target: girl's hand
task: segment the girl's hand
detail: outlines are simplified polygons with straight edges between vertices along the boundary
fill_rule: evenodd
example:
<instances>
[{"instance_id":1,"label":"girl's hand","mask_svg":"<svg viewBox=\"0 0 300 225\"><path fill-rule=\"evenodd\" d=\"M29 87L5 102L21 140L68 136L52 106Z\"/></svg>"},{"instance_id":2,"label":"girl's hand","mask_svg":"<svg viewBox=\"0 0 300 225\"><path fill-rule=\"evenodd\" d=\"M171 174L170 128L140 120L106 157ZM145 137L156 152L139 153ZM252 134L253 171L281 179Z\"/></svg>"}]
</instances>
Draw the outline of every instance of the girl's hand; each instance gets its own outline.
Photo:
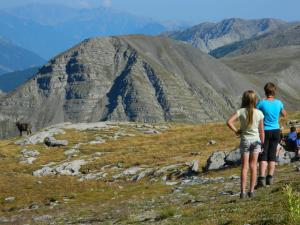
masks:
<instances>
[{"instance_id":1,"label":"girl's hand","mask_svg":"<svg viewBox=\"0 0 300 225\"><path fill-rule=\"evenodd\" d=\"M241 129L238 130L234 133L238 136L240 136L242 133Z\"/></svg>"}]
</instances>

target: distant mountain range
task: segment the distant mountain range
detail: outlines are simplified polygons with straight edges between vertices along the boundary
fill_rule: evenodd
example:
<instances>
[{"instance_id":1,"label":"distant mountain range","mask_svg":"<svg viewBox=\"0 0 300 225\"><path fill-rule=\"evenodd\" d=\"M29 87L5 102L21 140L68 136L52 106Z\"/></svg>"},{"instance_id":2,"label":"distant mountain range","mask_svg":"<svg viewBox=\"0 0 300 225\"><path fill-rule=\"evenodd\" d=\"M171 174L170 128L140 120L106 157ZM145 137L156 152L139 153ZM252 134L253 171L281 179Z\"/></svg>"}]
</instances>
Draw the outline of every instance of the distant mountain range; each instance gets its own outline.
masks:
<instances>
[{"instance_id":1,"label":"distant mountain range","mask_svg":"<svg viewBox=\"0 0 300 225\"><path fill-rule=\"evenodd\" d=\"M275 30L260 36L245 40L231 44L223 46L214 50L209 53L213 56L217 58L241 55L268 49L281 47L295 45L300 45L300 24L295 24L288 27L284 29Z\"/></svg>"},{"instance_id":2,"label":"distant mountain range","mask_svg":"<svg viewBox=\"0 0 300 225\"><path fill-rule=\"evenodd\" d=\"M36 67L41 65L45 63L45 62L46 61L36 54L28 50L22 48L15 45L11 42L5 39L0 37L0 75L6 73L18 70L21 70L26 69L32 67Z\"/></svg>"},{"instance_id":3,"label":"distant mountain range","mask_svg":"<svg viewBox=\"0 0 300 225\"><path fill-rule=\"evenodd\" d=\"M48 59L69 48L81 41L87 38L99 36L121 35L132 34L141 34L156 35L168 29L180 29L187 28L188 24L179 22L167 22L163 23L122 12L109 8L85 9L75 9L60 5L38 4L34 4L13 8L0 11L0 35L11 40L18 45L35 52L45 58Z\"/></svg>"},{"instance_id":4,"label":"distant mountain range","mask_svg":"<svg viewBox=\"0 0 300 225\"><path fill-rule=\"evenodd\" d=\"M165 36L192 44L194 47L198 48L204 52L210 52L215 49L223 46L255 37L268 33L275 30L282 29L286 28L290 24L281 20L273 19L267 19L247 20L236 18L226 19L218 23L202 23L198 25L192 27L185 30L172 32L163 33L162 35Z\"/></svg>"},{"instance_id":5,"label":"distant mountain range","mask_svg":"<svg viewBox=\"0 0 300 225\"><path fill-rule=\"evenodd\" d=\"M22 84L32 77L37 73L39 68L38 67L34 67L25 70L12 72L10 73L0 75L0 90L1 90L8 93L9 92L15 89Z\"/></svg>"}]
</instances>

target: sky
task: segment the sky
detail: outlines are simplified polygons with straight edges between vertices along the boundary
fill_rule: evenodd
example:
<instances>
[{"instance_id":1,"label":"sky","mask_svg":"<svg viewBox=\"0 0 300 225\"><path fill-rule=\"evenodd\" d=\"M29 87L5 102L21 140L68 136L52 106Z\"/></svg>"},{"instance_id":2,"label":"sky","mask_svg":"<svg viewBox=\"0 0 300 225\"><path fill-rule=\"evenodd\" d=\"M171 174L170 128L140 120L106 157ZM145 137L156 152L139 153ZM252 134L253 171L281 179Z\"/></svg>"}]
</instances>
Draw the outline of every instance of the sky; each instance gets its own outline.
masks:
<instances>
[{"instance_id":1,"label":"sky","mask_svg":"<svg viewBox=\"0 0 300 225\"><path fill-rule=\"evenodd\" d=\"M195 22L212 21L219 21L225 18L239 17L247 19L252 18L276 18L291 21L300 21L300 15L299 11L300 7L300 0L0 0L0 8L11 7L34 2L43 3L59 3L74 7L96 7L100 6L109 7L134 14L152 18L158 20L179 20Z\"/></svg>"}]
</instances>

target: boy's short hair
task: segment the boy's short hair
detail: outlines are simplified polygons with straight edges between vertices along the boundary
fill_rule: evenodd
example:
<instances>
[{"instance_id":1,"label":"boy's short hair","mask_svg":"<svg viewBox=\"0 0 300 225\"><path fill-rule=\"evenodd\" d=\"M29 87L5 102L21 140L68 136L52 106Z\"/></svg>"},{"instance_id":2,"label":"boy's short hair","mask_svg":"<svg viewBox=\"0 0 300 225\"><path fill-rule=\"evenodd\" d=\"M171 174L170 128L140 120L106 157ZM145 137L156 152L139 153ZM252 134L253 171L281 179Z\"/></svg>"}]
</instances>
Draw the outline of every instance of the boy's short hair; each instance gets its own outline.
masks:
<instances>
[{"instance_id":1,"label":"boy's short hair","mask_svg":"<svg viewBox=\"0 0 300 225\"><path fill-rule=\"evenodd\" d=\"M265 94L267 96L275 96L276 89L277 89L275 84L271 82L270 82L266 84L264 88Z\"/></svg>"},{"instance_id":2,"label":"boy's short hair","mask_svg":"<svg viewBox=\"0 0 300 225\"><path fill-rule=\"evenodd\" d=\"M290 128L290 130L291 132L295 132L296 130L296 126L295 128L294 126Z\"/></svg>"}]
</instances>

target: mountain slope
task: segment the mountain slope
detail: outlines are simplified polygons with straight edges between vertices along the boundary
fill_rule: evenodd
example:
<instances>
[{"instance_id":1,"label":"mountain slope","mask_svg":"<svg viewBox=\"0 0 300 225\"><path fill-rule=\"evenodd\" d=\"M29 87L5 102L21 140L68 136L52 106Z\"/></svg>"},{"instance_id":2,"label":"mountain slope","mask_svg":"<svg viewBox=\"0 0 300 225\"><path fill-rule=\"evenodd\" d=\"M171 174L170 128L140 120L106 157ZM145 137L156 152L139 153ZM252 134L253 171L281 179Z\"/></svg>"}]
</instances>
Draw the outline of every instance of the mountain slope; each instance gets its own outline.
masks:
<instances>
[{"instance_id":1,"label":"mountain slope","mask_svg":"<svg viewBox=\"0 0 300 225\"><path fill-rule=\"evenodd\" d=\"M17 87L24 83L26 81L31 78L37 73L39 68L38 67L34 67L25 70L12 72L10 73L0 75L0 89L1 89L6 92L9 92L13 90Z\"/></svg>"},{"instance_id":2,"label":"mountain slope","mask_svg":"<svg viewBox=\"0 0 300 225\"><path fill-rule=\"evenodd\" d=\"M259 86L263 86L267 82L271 81L276 82L279 88L278 92L278 96L282 99L287 107L291 110L297 110L300 103L300 93L299 89L300 83L300 45L296 46L289 46L265 50L245 55L238 56L232 57L225 57L220 60L234 70L240 73L246 74L245 76L250 80L255 83Z\"/></svg>"},{"instance_id":3,"label":"mountain slope","mask_svg":"<svg viewBox=\"0 0 300 225\"><path fill-rule=\"evenodd\" d=\"M27 68L41 65L45 63L45 60L40 57L34 53L22 48L17 46L10 42L0 37L0 75L4 73L11 72L17 70L21 70Z\"/></svg>"},{"instance_id":4,"label":"mountain slope","mask_svg":"<svg viewBox=\"0 0 300 225\"><path fill-rule=\"evenodd\" d=\"M0 106L0 118L2 118L2 130L1 137L15 134L14 122L16 117L22 117L33 124L36 129L65 121L80 122L89 122L105 120L120 121L133 121L154 122L165 121L194 123L199 122L219 121L228 116L239 101L239 97L244 90L256 87L248 82L243 80L241 76L211 57L186 44L162 37L132 36L101 38L87 40L55 58L42 68L36 76L15 91L5 97ZM232 89L232 83L236 85Z\"/></svg>"},{"instance_id":5,"label":"mountain slope","mask_svg":"<svg viewBox=\"0 0 300 225\"><path fill-rule=\"evenodd\" d=\"M300 45L300 24L296 25L292 26L285 29L268 33L259 37L253 38L243 41L224 46L214 50L210 54L215 57L220 58L226 56L234 56L246 54L266 49L274 48L293 45Z\"/></svg>"},{"instance_id":6,"label":"mountain slope","mask_svg":"<svg viewBox=\"0 0 300 225\"><path fill-rule=\"evenodd\" d=\"M284 21L273 19L246 20L235 18L230 19L226 19L218 23L203 23L183 31L168 33L166 35L171 38L187 42L191 44L195 47L200 49L205 52L209 52L213 50L222 46L243 40L248 39L255 36L261 35L268 32L285 27L288 24Z\"/></svg>"}]
</instances>

